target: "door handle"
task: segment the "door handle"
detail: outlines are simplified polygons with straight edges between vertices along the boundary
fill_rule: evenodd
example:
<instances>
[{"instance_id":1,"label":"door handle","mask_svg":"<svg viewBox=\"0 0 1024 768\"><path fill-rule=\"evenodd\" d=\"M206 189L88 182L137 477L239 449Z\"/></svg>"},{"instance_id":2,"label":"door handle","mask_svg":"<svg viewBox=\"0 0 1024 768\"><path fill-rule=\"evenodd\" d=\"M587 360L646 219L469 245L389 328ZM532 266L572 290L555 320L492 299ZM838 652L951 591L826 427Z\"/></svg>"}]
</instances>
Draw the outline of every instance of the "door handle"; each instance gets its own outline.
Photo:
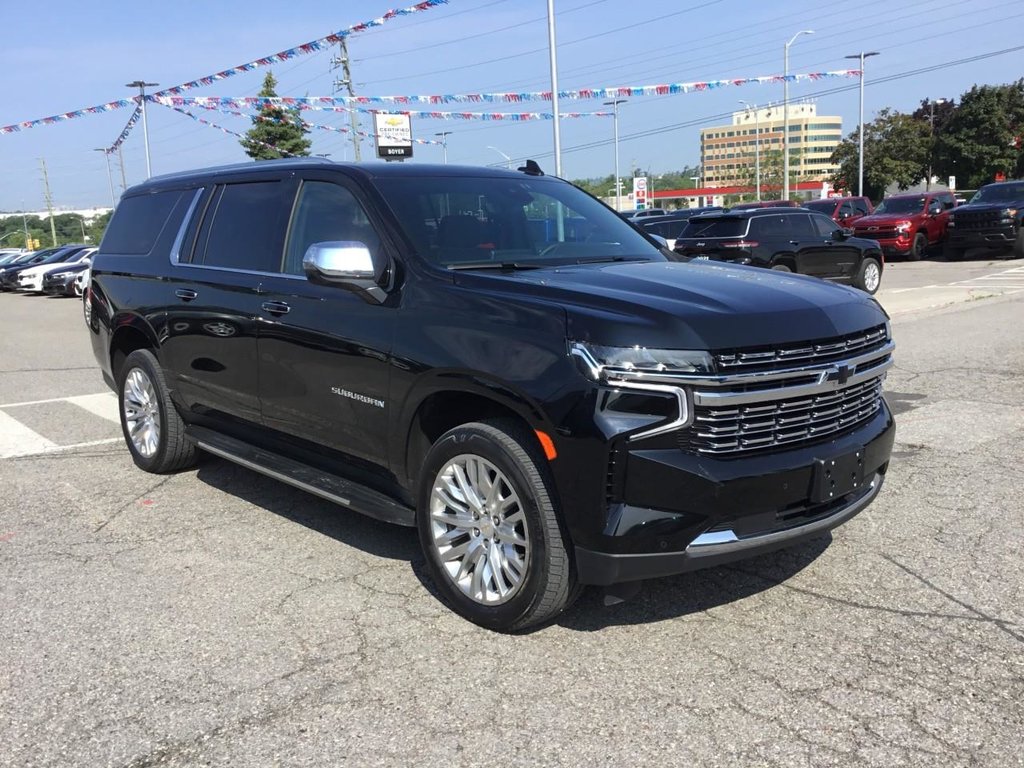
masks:
<instances>
[{"instance_id":1,"label":"door handle","mask_svg":"<svg viewBox=\"0 0 1024 768\"><path fill-rule=\"evenodd\" d=\"M290 311L290 307L287 303L278 301L269 301L263 303L261 306L263 310L272 315L282 315L286 314Z\"/></svg>"},{"instance_id":2,"label":"door handle","mask_svg":"<svg viewBox=\"0 0 1024 768\"><path fill-rule=\"evenodd\" d=\"M198 294L195 290L187 289L177 289L175 292L175 296L184 301L189 302L197 298Z\"/></svg>"},{"instance_id":3,"label":"door handle","mask_svg":"<svg viewBox=\"0 0 1024 768\"><path fill-rule=\"evenodd\" d=\"M800 241L798 240L791 240L790 239L789 244L794 245L798 245Z\"/></svg>"}]
</instances>

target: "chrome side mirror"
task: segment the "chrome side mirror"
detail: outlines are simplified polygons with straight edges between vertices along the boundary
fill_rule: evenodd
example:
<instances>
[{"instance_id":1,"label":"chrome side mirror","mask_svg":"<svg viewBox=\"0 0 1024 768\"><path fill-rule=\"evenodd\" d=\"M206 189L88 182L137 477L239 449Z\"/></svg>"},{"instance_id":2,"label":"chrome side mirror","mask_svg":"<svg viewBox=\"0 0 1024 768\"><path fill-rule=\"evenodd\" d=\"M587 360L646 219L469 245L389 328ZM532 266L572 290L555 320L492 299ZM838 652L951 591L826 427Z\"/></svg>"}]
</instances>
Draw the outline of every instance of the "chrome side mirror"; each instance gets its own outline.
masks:
<instances>
[{"instance_id":1,"label":"chrome side mirror","mask_svg":"<svg viewBox=\"0 0 1024 768\"><path fill-rule=\"evenodd\" d=\"M303 267L307 277L310 281L322 284L335 285L359 293L379 303L385 301L386 295L382 284L386 276L386 263L381 259L376 259L367 246L360 241L327 241L310 244L303 258Z\"/></svg>"}]
</instances>

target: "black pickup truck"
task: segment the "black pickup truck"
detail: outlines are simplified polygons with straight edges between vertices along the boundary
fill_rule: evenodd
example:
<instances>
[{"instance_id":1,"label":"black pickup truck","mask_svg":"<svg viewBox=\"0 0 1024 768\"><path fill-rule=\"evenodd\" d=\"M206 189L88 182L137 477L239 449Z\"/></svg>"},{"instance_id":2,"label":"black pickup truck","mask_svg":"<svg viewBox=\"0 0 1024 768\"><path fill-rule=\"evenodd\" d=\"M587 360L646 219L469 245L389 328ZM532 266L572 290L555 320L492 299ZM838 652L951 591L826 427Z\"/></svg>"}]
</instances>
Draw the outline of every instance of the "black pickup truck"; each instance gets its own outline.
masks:
<instances>
[{"instance_id":1,"label":"black pickup truck","mask_svg":"<svg viewBox=\"0 0 1024 768\"><path fill-rule=\"evenodd\" d=\"M957 207L950 214L944 251L945 257L950 260L959 260L968 249L980 248L1003 251L1009 258L1017 259L1024 258L1024 179L990 184L983 187L974 195L968 204Z\"/></svg>"},{"instance_id":2,"label":"black pickup truck","mask_svg":"<svg viewBox=\"0 0 1024 768\"><path fill-rule=\"evenodd\" d=\"M127 447L140 469L161 473L183 469L205 451L381 520L417 527L428 570L442 597L465 618L497 630L517 630L549 620L565 608L585 584L601 585L623 598L639 581L755 555L821 535L851 518L877 498L889 463L895 428L881 388L894 351L887 315L863 292L804 276L688 259L671 254L588 194L529 163L519 172L471 167L341 163L304 159L248 164L154 178L124 194L95 258L85 300L93 349L105 379L117 393Z\"/></svg>"}]
</instances>

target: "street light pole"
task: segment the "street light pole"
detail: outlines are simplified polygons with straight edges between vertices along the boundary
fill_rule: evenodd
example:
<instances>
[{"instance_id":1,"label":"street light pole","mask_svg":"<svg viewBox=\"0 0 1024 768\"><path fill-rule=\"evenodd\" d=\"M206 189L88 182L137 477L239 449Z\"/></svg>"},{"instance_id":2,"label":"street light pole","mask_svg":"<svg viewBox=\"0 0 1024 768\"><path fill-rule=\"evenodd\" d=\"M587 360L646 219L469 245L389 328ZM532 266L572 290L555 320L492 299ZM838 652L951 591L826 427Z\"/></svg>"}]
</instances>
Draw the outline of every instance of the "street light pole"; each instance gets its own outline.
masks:
<instances>
[{"instance_id":1,"label":"street light pole","mask_svg":"<svg viewBox=\"0 0 1024 768\"><path fill-rule=\"evenodd\" d=\"M494 146L488 145L487 148L495 151L503 157L506 161L506 168L511 171L512 167L511 157Z\"/></svg>"},{"instance_id":2,"label":"street light pole","mask_svg":"<svg viewBox=\"0 0 1024 768\"><path fill-rule=\"evenodd\" d=\"M547 5L549 49L553 123L554 156L555 162L555 176L562 177L560 130L559 101L557 73L554 0L548 0Z\"/></svg>"},{"instance_id":3,"label":"street light pole","mask_svg":"<svg viewBox=\"0 0 1024 768\"><path fill-rule=\"evenodd\" d=\"M155 87L159 85L158 83L148 83L142 80L137 80L127 84L126 87L135 87L139 88L141 111L142 109L142 118L146 160L147 174L147 179L152 176L151 167L150 147L148 133L147 113L145 87Z\"/></svg>"},{"instance_id":4,"label":"street light pole","mask_svg":"<svg viewBox=\"0 0 1024 768\"><path fill-rule=\"evenodd\" d=\"M444 131L433 134L440 137L443 150L443 163L447 165L447 136L453 132L447 131Z\"/></svg>"},{"instance_id":5,"label":"street light pole","mask_svg":"<svg viewBox=\"0 0 1024 768\"><path fill-rule=\"evenodd\" d=\"M616 197L616 211L621 210L621 188L620 177L619 154L618 108L618 105L627 101L624 99L616 99L609 102L604 102L603 106L613 106L614 162Z\"/></svg>"},{"instance_id":6,"label":"street light pole","mask_svg":"<svg viewBox=\"0 0 1024 768\"><path fill-rule=\"evenodd\" d=\"M804 35L814 34L814 30L800 30L784 46L784 76L783 125L783 188L782 201L788 201L790 193L789 164L789 104L788 100L789 90L789 48L799 36Z\"/></svg>"},{"instance_id":7,"label":"street light pole","mask_svg":"<svg viewBox=\"0 0 1024 768\"><path fill-rule=\"evenodd\" d=\"M879 55L879 52L862 52L858 54L845 56L844 58L851 59L859 59L860 78L859 76L859 125L858 129L859 151L858 178L858 195L863 197L864 155L864 77L865 59L869 57Z\"/></svg>"},{"instance_id":8,"label":"street light pole","mask_svg":"<svg viewBox=\"0 0 1024 768\"><path fill-rule=\"evenodd\" d=\"M111 199L112 207L116 207L116 201L115 197L110 164L110 153L104 148L96 148L92 151L98 151L103 152L105 157L108 177L108 181Z\"/></svg>"},{"instance_id":9,"label":"street light pole","mask_svg":"<svg viewBox=\"0 0 1024 768\"><path fill-rule=\"evenodd\" d=\"M930 110L929 114L930 132L929 153L928 174L926 180L926 191L930 191L930 187L933 171L933 158L935 139L934 121L935 117L935 103L942 104L947 100L943 98L937 99L929 99L929 104Z\"/></svg>"},{"instance_id":10,"label":"street light pole","mask_svg":"<svg viewBox=\"0 0 1024 768\"><path fill-rule=\"evenodd\" d=\"M761 202L760 163L759 143L760 141L759 118L756 103L753 108L755 124L755 181L756 201ZM749 114L751 110L751 105L740 99L739 103L744 104Z\"/></svg>"}]
</instances>

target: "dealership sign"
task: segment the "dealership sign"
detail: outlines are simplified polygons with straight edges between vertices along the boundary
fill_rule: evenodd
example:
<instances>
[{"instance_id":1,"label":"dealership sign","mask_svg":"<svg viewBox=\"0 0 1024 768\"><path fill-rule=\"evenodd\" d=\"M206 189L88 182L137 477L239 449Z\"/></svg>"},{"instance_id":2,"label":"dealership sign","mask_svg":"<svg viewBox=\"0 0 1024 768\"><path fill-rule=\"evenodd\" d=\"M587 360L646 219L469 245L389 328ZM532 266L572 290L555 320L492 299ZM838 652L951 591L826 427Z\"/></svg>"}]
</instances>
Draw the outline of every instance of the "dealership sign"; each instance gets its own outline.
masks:
<instances>
[{"instance_id":1,"label":"dealership sign","mask_svg":"<svg viewBox=\"0 0 1024 768\"><path fill-rule=\"evenodd\" d=\"M413 157L413 146L410 115L406 114L374 113L374 123L378 157L385 159L399 159Z\"/></svg>"}]
</instances>

